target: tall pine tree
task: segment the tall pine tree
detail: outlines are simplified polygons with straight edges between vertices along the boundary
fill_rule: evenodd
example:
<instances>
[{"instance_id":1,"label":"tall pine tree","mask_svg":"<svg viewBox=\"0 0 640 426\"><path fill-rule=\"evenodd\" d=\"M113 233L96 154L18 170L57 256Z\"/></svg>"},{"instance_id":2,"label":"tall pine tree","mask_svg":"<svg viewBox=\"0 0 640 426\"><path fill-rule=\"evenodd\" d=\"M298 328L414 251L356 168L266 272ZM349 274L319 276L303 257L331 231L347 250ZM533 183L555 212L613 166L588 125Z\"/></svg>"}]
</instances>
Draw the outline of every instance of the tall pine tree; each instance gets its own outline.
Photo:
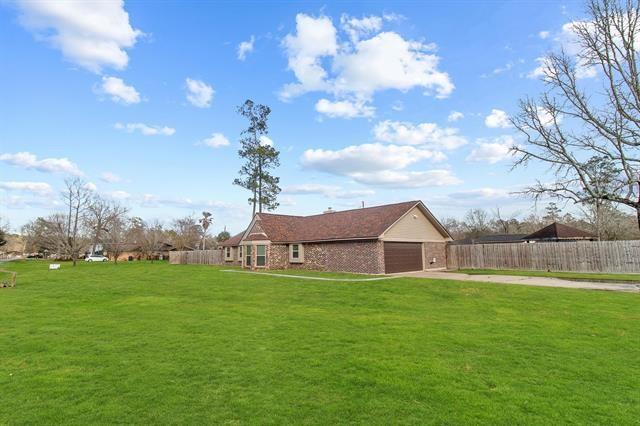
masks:
<instances>
[{"instance_id":1,"label":"tall pine tree","mask_svg":"<svg viewBox=\"0 0 640 426\"><path fill-rule=\"evenodd\" d=\"M237 154L246 161L239 171L240 177L236 178L233 183L252 192L248 201L253 207L253 214L266 210L273 210L278 207L277 197L281 190L279 186L279 177L274 176L269 172L280 165L279 158L279 152L272 146L265 143L265 138L268 133L268 126L267 121L271 110L268 106L257 104L250 100L246 100L244 104L239 107L237 112L249 120L249 126L242 131L240 140L241 148Z\"/></svg>"}]
</instances>

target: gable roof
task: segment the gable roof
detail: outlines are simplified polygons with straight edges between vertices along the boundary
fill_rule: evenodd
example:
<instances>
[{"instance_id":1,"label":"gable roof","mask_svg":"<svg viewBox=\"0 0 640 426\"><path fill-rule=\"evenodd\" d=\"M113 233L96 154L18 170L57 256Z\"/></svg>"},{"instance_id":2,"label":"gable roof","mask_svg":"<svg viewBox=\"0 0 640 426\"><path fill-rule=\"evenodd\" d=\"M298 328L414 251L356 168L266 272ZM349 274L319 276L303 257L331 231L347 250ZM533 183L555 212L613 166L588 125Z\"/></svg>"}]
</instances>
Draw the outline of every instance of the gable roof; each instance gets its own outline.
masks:
<instances>
[{"instance_id":1,"label":"gable roof","mask_svg":"<svg viewBox=\"0 0 640 426\"><path fill-rule=\"evenodd\" d=\"M551 239L555 240L568 239L592 239L596 238L596 235L586 231L566 225L555 222L535 232L524 237L525 240L540 240Z\"/></svg>"},{"instance_id":2,"label":"gable roof","mask_svg":"<svg viewBox=\"0 0 640 426\"><path fill-rule=\"evenodd\" d=\"M268 239L274 242L301 242L364 239L376 239L410 210L414 207L418 206L443 236L449 237L448 232L435 218L424 205L421 201L411 201L401 203L320 214L309 216L296 216L266 213L258 213L254 218L253 225L243 239L247 241ZM259 227L259 232L252 232L255 227Z\"/></svg>"}]
</instances>

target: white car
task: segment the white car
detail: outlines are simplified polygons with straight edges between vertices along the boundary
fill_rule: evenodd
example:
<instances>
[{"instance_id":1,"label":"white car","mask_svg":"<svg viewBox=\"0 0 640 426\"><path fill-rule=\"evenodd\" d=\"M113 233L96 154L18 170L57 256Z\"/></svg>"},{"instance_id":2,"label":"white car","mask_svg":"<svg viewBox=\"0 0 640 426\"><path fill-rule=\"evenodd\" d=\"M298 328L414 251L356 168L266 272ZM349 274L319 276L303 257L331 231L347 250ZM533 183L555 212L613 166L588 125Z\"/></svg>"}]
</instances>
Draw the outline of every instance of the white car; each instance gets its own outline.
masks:
<instances>
[{"instance_id":1,"label":"white car","mask_svg":"<svg viewBox=\"0 0 640 426\"><path fill-rule=\"evenodd\" d=\"M93 254L86 257L85 260L87 262L107 262L108 260L108 258L102 255L97 255Z\"/></svg>"}]
</instances>

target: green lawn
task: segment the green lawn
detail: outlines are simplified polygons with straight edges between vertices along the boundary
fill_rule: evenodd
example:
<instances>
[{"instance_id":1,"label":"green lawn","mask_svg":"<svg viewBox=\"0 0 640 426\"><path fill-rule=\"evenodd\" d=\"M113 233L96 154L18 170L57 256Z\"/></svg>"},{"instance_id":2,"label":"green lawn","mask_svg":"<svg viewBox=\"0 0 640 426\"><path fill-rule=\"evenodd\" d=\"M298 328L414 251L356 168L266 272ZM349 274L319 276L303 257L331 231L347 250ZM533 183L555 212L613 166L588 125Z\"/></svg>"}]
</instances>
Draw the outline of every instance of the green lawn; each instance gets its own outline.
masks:
<instances>
[{"instance_id":1,"label":"green lawn","mask_svg":"<svg viewBox=\"0 0 640 426\"><path fill-rule=\"evenodd\" d=\"M634 294L404 278L367 282L320 281L222 272L216 267L159 263L85 264L49 272L44 262L22 262L2 265L18 272L18 288L0 290L0 424L111 424L115 423L234 424L567 424L638 424L640 415L640 296Z\"/></svg>"},{"instance_id":2,"label":"green lawn","mask_svg":"<svg viewBox=\"0 0 640 426\"><path fill-rule=\"evenodd\" d=\"M596 281L600 280L605 281L635 282L640 283L640 274L624 274L600 273L559 272L510 270L476 269L461 269L457 272L460 272L472 275L504 275L523 276L546 277L551 277L575 280Z\"/></svg>"}]
</instances>

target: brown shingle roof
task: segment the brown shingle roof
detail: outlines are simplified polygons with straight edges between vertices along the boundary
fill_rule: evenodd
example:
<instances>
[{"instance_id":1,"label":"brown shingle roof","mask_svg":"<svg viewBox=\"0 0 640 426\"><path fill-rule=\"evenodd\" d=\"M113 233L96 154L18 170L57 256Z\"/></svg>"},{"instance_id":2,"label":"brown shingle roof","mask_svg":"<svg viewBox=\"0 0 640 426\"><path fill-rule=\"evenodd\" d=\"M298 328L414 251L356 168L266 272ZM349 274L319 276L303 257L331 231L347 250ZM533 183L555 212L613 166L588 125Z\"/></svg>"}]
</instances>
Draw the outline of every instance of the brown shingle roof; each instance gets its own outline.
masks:
<instances>
[{"instance_id":1,"label":"brown shingle roof","mask_svg":"<svg viewBox=\"0 0 640 426\"><path fill-rule=\"evenodd\" d=\"M240 242L245 232L246 231L243 231L233 236L227 240L221 243L220 242L220 246L235 246L239 245Z\"/></svg>"},{"instance_id":2,"label":"brown shingle roof","mask_svg":"<svg viewBox=\"0 0 640 426\"><path fill-rule=\"evenodd\" d=\"M257 213L255 222L259 225L260 233L246 235L245 240L262 238L262 231L272 242L295 242L364 239L376 239L394 223L412 208L417 205L421 205L426 211L428 215L432 216L419 200L394 204L307 216L295 216L265 213ZM447 231L433 217L435 226L440 229L444 236L448 236Z\"/></svg>"},{"instance_id":3,"label":"brown shingle roof","mask_svg":"<svg viewBox=\"0 0 640 426\"><path fill-rule=\"evenodd\" d=\"M526 240L545 240L580 239L591 239L596 238L596 235L570 226L555 222L523 238Z\"/></svg>"}]
</instances>

